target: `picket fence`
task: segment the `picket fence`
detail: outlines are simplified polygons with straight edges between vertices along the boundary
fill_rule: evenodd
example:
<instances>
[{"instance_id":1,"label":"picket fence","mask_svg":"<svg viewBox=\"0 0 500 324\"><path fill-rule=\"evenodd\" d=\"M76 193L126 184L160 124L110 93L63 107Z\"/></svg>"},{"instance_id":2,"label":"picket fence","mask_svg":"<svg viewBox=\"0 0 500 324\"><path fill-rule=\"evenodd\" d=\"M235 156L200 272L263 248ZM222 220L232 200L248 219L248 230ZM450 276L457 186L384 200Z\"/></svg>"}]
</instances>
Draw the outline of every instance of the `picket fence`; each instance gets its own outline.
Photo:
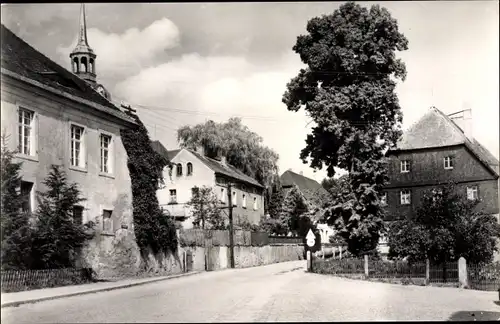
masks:
<instances>
[{"instance_id":1,"label":"picket fence","mask_svg":"<svg viewBox=\"0 0 500 324\"><path fill-rule=\"evenodd\" d=\"M88 268L65 268L61 269L31 270L11 270L1 271L1 288L2 292L8 292L49 287L88 283L94 281L92 269Z\"/></svg>"}]
</instances>

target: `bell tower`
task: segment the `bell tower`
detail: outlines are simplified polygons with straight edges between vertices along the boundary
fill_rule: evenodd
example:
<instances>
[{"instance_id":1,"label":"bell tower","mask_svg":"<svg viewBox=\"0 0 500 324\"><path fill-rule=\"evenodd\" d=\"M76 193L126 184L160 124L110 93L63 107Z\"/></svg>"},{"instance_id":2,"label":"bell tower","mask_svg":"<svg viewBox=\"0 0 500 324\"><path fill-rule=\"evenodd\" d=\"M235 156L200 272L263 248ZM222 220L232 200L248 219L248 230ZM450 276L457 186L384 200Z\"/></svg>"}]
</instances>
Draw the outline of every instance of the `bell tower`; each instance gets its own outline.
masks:
<instances>
[{"instance_id":1,"label":"bell tower","mask_svg":"<svg viewBox=\"0 0 500 324\"><path fill-rule=\"evenodd\" d=\"M91 47L89 46L87 36L86 23L85 6L82 2L81 6L80 15L79 30L78 41L76 46L69 56L71 60L72 72L78 76L82 79L88 82L94 86L96 83L96 74L95 65L96 55Z\"/></svg>"}]
</instances>

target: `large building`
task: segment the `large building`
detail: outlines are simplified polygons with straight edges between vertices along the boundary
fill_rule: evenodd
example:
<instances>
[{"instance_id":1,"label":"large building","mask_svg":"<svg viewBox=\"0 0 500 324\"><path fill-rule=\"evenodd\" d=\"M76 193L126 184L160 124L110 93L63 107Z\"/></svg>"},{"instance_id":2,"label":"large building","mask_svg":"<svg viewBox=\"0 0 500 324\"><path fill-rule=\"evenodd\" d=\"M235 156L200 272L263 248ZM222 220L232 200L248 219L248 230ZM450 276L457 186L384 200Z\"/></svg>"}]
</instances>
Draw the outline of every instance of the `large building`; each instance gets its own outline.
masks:
<instances>
[{"instance_id":1,"label":"large building","mask_svg":"<svg viewBox=\"0 0 500 324\"><path fill-rule=\"evenodd\" d=\"M161 207L177 220L182 222L183 228L192 228L192 211L187 205L193 194L193 188L206 186L211 188L218 199L221 207L226 207L223 212L227 213L229 198L227 189L230 182L232 186L231 201L233 208L233 217L235 224L247 221L252 224L258 224L264 214L264 187L256 180L250 177L226 162L225 158L214 159L205 155L203 149L194 150L182 149L168 151L158 140L152 144L156 152L166 157L171 163L172 167L166 167L163 173L164 186L157 191L157 196Z\"/></svg>"},{"instance_id":2,"label":"large building","mask_svg":"<svg viewBox=\"0 0 500 324\"><path fill-rule=\"evenodd\" d=\"M37 207L36 192L46 190L43 183L53 164L60 165L67 174L68 181L77 183L84 201L73 209L75 221L85 223L92 221L97 224L96 235L84 251L82 260L99 272L113 267L109 256L117 231L131 231L133 227L131 181L127 166L127 155L120 136L120 130L137 126L135 121L109 101L109 94L96 81L96 56L88 44L83 4L78 44L70 57L73 73L60 66L28 44L3 25L1 29L1 73L2 77L1 96L1 119L2 129L9 137L7 144L11 150L18 150L16 160L22 162L22 190L31 197L23 209L34 212Z\"/></svg>"},{"instance_id":3,"label":"large building","mask_svg":"<svg viewBox=\"0 0 500 324\"><path fill-rule=\"evenodd\" d=\"M386 186L384 198L387 212L387 221L399 219L412 216L418 207L423 194L436 186L445 184L451 181L456 183L460 194L469 199L480 199L479 207L487 214L499 215L499 193L498 189L499 169L499 161L483 146L472 136L471 119L470 109L448 116L433 106L429 111L416 123L406 131L398 142L396 148L387 152L390 162L388 170L389 182Z\"/></svg>"}]
</instances>

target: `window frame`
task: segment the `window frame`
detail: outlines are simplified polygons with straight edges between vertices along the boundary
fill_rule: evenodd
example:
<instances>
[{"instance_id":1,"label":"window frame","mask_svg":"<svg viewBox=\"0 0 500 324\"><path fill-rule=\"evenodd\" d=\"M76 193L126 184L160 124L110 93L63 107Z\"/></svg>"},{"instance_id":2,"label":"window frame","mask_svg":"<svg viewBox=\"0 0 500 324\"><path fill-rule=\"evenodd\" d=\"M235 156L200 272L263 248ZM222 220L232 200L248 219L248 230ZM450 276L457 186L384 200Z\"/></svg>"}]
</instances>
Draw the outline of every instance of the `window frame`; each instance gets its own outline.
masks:
<instances>
[{"instance_id":1,"label":"window frame","mask_svg":"<svg viewBox=\"0 0 500 324\"><path fill-rule=\"evenodd\" d=\"M101 209L102 211L103 226L102 229L104 233L111 234L114 232L113 214L114 210L110 208L105 207ZM107 219L109 219L110 229L108 230L105 228L106 220ZM106 211L110 211L110 216L109 218L105 218L105 212L108 212Z\"/></svg>"},{"instance_id":2,"label":"window frame","mask_svg":"<svg viewBox=\"0 0 500 324\"><path fill-rule=\"evenodd\" d=\"M400 173L407 173L411 172L411 161L409 160L401 160L400 163Z\"/></svg>"},{"instance_id":3,"label":"window frame","mask_svg":"<svg viewBox=\"0 0 500 324\"><path fill-rule=\"evenodd\" d=\"M410 205L411 203L411 190L407 189L402 189L404 190L400 190L400 204L403 205ZM405 197L405 196L409 197L403 201L403 197ZM404 192L407 192L407 195L404 194Z\"/></svg>"},{"instance_id":4,"label":"window frame","mask_svg":"<svg viewBox=\"0 0 500 324\"><path fill-rule=\"evenodd\" d=\"M479 186L477 185L471 185L466 187L467 200L474 201L479 200ZM476 197L474 198L475 197L470 198L469 196L469 192L471 192L473 197L475 191Z\"/></svg>"},{"instance_id":5,"label":"window frame","mask_svg":"<svg viewBox=\"0 0 500 324\"><path fill-rule=\"evenodd\" d=\"M183 168L182 163L177 163L175 164L176 168L176 177L178 178L183 176Z\"/></svg>"},{"instance_id":6,"label":"window frame","mask_svg":"<svg viewBox=\"0 0 500 324\"><path fill-rule=\"evenodd\" d=\"M232 206L235 207L237 206L237 193L236 191L232 191L232 197L231 195L232 201Z\"/></svg>"},{"instance_id":7,"label":"window frame","mask_svg":"<svg viewBox=\"0 0 500 324\"><path fill-rule=\"evenodd\" d=\"M16 132L15 130L16 138L16 157L37 162L38 162L39 128L39 114L37 110L32 108L28 105L20 104L16 104ZM21 111L27 111L33 113L33 118L31 122L30 145L30 154L26 154L20 151L19 151L21 144L19 142L19 138L21 135L18 128L22 125L24 132L24 124L19 124L19 118ZM24 122L24 117L22 121Z\"/></svg>"},{"instance_id":8,"label":"window frame","mask_svg":"<svg viewBox=\"0 0 500 324\"><path fill-rule=\"evenodd\" d=\"M227 196L227 188L223 187L221 187L221 192L220 201L221 203L226 204Z\"/></svg>"},{"instance_id":9,"label":"window frame","mask_svg":"<svg viewBox=\"0 0 500 324\"><path fill-rule=\"evenodd\" d=\"M73 205L72 216L72 220L74 224L75 222L75 208L81 208L81 223L76 225L83 225L84 223L84 215L85 207L81 205ZM103 217L104 215L104 209L103 211Z\"/></svg>"},{"instance_id":10,"label":"window frame","mask_svg":"<svg viewBox=\"0 0 500 324\"><path fill-rule=\"evenodd\" d=\"M69 121L69 168L73 170L78 171L87 172L88 162L88 158L87 139L88 133L87 128L85 125L77 123L78 122ZM79 127L83 129L83 130L80 142L81 146L80 147L80 156L82 161L83 166L77 165L73 165L72 156L72 150L71 145L73 141L72 134L72 127L74 126Z\"/></svg>"},{"instance_id":11,"label":"window frame","mask_svg":"<svg viewBox=\"0 0 500 324\"><path fill-rule=\"evenodd\" d=\"M242 208L246 209L247 208L246 203L247 198L245 193L243 193L242 196Z\"/></svg>"},{"instance_id":12,"label":"window frame","mask_svg":"<svg viewBox=\"0 0 500 324\"><path fill-rule=\"evenodd\" d=\"M105 176L114 178L115 164L115 138L114 134L111 133L103 130L99 130L98 134L99 148L99 175L101 176ZM102 171L102 151L101 140L102 136L106 136L110 137L110 140L108 150L108 172Z\"/></svg>"},{"instance_id":13,"label":"window frame","mask_svg":"<svg viewBox=\"0 0 500 324\"><path fill-rule=\"evenodd\" d=\"M445 170L452 170L454 167L454 160L453 156L445 156L443 159L443 166ZM449 159L448 167L447 165L447 159Z\"/></svg>"},{"instance_id":14,"label":"window frame","mask_svg":"<svg viewBox=\"0 0 500 324\"><path fill-rule=\"evenodd\" d=\"M177 204L177 190L175 189L169 189L169 204ZM174 194L176 195L172 195L172 192L176 193ZM172 198L175 197L175 199Z\"/></svg>"},{"instance_id":15,"label":"window frame","mask_svg":"<svg viewBox=\"0 0 500 324\"><path fill-rule=\"evenodd\" d=\"M22 179L20 184L19 191L22 195L22 183L31 183L31 188L28 194L27 195L27 202L29 205L29 210L25 211L26 210L22 210L22 212L34 213L35 207L34 205L36 201L35 196L35 191L36 193L35 187L36 185L34 181L26 181ZM20 207L23 208L24 206Z\"/></svg>"},{"instance_id":16,"label":"window frame","mask_svg":"<svg viewBox=\"0 0 500 324\"><path fill-rule=\"evenodd\" d=\"M253 210L257 210L258 209L257 202L257 197L253 197Z\"/></svg>"},{"instance_id":17,"label":"window frame","mask_svg":"<svg viewBox=\"0 0 500 324\"><path fill-rule=\"evenodd\" d=\"M193 174L193 164L191 162L187 162L186 167L186 176L192 176Z\"/></svg>"}]
</instances>

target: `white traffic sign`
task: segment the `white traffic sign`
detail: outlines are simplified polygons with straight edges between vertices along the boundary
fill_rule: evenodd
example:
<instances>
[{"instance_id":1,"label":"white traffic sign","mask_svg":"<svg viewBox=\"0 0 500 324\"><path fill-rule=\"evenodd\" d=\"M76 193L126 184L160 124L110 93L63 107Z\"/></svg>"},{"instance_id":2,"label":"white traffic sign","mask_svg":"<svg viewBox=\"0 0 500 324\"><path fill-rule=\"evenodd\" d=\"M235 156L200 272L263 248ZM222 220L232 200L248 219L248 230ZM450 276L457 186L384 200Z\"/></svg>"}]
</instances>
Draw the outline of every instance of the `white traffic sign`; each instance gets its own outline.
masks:
<instances>
[{"instance_id":1,"label":"white traffic sign","mask_svg":"<svg viewBox=\"0 0 500 324\"><path fill-rule=\"evenodd\" d=\"M314 234L310 228L306 236L306 243L309 247L313 247L315 244L315 240L316 238Z\"/></svg>"}]
</instances>

